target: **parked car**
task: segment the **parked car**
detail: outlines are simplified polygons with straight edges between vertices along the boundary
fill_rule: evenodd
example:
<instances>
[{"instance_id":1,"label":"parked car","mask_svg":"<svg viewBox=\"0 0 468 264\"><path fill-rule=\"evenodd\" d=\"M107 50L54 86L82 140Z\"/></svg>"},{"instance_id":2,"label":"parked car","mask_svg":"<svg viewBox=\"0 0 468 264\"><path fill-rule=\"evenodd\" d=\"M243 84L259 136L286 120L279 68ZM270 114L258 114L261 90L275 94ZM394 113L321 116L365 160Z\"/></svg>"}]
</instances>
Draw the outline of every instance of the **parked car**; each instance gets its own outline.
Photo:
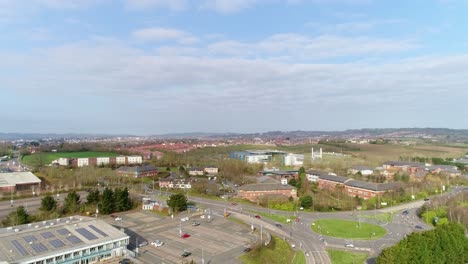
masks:
<instances>
[{"instance_id":1,"label":"parked car","mask_svg":"<svg viewBox=\"0 0 468 264\"><path fill-rule=\"evenodd\" d=\"M164 244L164 242L157 240L153 241L155 242L151 242L151 245L157 247L163 246Z\"/></svg>"},{"instance_id":2,"label":"parked car","mask_svg":"<svg viewBox=\"0 0 468 264\"><path fill-rule=\"evenodd\" d=\"M244 249L243 252L246 253L251 251L251 249L252 248L248 247Z\"/></svg>"},{"instance_id":3,"label":"parked car","mask_svg":"<svg viewBox=\"0 0 468 264\"><path fill-rule=\"evenodd\" d=\"M185 233L181 235L181 238L185 238L183 239L188 238L191 236L189 234Z\"/></svg>"},{"instance_id":4,"label":"parked car","mask_svg":"<svg viewBox=\"0 0 468 264\"><path fill-rule=\"evenodd\" d=\"M351 248L354 248L354 245L351 243L347 243L346 242L345 247Z\"/></svg>"},{"instance_id":5,"label":"parked car","mask_svg":"<svg viewBox=\"0 0 468 264\"><path fill-rule=\"evenodd\" d=\"M300 218L299 217L295 219L295 222L300 222Z\"/></svg>"},{"instance_id":6,"label":"parked car","mask_svg":"<svg viewBox=\"0 0 468 264\"><path fill-rule=\"evenodd\" d=\"M121 217L117 217L116 216L115 221L121 221L123 219Z\"/></svg>"},{"instance_id":7,"label":"parked car","mask_svg":"<svg viewBox=\"0 0 468 264\"><path fill-rule=\"evenodd\" d=\"M200 217L201 219L205 219L205 215L201 215Z\"/></svg>"},{"instance_id":8,"label":"parked car","mask_svg":"<svg viewBox=\"0 0 468 264\"><path fill-rule=\"evenodd\" d=\"M190 256L191 254L191 252L184 250L182 254L181 253L181 257L185 258L186 257Z\"/></svg>"},{"instance_id":9,"label":"parked car","mask_svg":"<svg viewBox=\"0 0 468 264\"><path fill-rule=\"evenodd\" d=\"M184 218L179 219L184 222L189 220L189 218L188 217L184 217Z\"/></svg>"},{"instance_id":10,"label":"parked car","mask_svg":"<svg viewBox=\"0 0 468 264\"><path fill-rule=\"evenodd\" d=\"M148 245L148 242L145 241L141 243L140 242L139 247L142 247Z\"/></svg>"},{"instance_id":11,"label":"parked car","mask_svg":"<svg viewBox=\"0 0 468 264\"><path fill-rule=\"evenodd\" d=\"M281 228L283 226L281 224L277 223L275 223L275 226Z\"/></svg>"},{"instance_id":12,"label":"parked car","mask_svg":"<svg viewBox=\"0 0 468 264\"><path fill-rule=\"evenodd\" d=\"M233 206L237 206L239 204L235 203L232 203Z\"/></svg>"},{"instance_id":13,"label":"parked car","mask_svg":"<svg viewBox=\"0 0 468 264\"><path fill-rule=\"evenodd\" d=\"M404 215L408 215L409 213L409 211L407 210L405 210L401 213Z\"/></svg>"},{"instance_id":14,"label":"parked car","mask_svg":"<svg viewBox=\"0 0 468 264\"><path fill-rule=\"evenodd\" d=\"M426 197L425 199L424 197L424 201L429 201L430 199Z\"/></svg>"},{"instance_id":15,"label":"parked car","mask_svg":"<svg viewBox=\"0 0 468 264\"><path fill-rule=\"evenodd\" d=\"M119 264L129 264L133 263L129 260L131 259L124 258L126 259L121 259L123 260L119 261Z\"/></svg>"},{"instance_id":16,"label":"parked car","mask_svg":"<svg viewBox=\"0 0 468 264\"><path fill-rule=\"evenodd\" d=\"M259 215L255 215L255 218L260 219L262 217Z\"/></svg>"},{"instance_id":17,"label":"parked car","mask_svg":"<svg viewBox=\"0 0 468 264\"><path fill-rule=\"evenodd\" d=\"M416 225L415 228L418 229L422 229L424 228L420 225Z\"/></svg>"},{"instance_id":18,"label":"parked car","mask_svg":"<svg viewBox=\"0 0 468 264\"><path fill-rule=\"evenodd\" d=\"M198 226L201 224L198 222L194 222L193 221L192 226Z\"/></svg>"}]
</instances>

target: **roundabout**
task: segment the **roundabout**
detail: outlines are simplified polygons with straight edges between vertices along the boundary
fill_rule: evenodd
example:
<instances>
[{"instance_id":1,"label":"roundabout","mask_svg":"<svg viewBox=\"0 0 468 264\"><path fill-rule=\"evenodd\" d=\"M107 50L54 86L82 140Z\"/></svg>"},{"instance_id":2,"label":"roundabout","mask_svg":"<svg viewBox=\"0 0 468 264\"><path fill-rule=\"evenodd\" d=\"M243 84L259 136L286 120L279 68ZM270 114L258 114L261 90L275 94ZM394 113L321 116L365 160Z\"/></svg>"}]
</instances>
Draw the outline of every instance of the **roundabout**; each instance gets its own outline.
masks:
<instances>
[{"instance_id":1,"label":"roundabout","mask_svg":"<svg viewBox=\"0 0 468 264\"><path fill-rule=\"evenodd\" d=\"M332 219L320 219L312 222L311 227L313 231L322 235L326 236L346 239L359 240L368 240L379 239L385 236L387 232L385 228L377 225L363 222L359 222L350 220Z\"/></svg>"}]
</instances>

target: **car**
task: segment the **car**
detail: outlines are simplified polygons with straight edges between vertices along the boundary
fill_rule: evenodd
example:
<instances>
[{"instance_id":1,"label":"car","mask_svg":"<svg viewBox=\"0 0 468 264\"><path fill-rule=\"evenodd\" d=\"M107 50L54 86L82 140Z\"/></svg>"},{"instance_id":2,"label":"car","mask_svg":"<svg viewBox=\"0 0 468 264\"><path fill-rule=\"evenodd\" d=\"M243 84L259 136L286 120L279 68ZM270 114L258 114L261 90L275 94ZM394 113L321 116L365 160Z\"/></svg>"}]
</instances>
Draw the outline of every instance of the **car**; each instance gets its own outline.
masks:
<instances>
[{"instance_id":1,"label":"car","mask_svg":"<svg viewBox=\"0 0 468 264\"><path fill-rule=\"evenodd\" d=\"M201 215L200 217L201 219L205 219L206 216L205 215Z\"/></svg>"},{"instance_id":2,"label":"car","mask_svg":"<svg viewBox=\"0 0 468 264\"><path fill-rule=\"evenodd\" d=\"M407 210L405 210L401 213L404 215L408 215L409 213L409 211Z\"/></svg>"},{"instance_id":3,"label":"car","mask_svg":"<svg viewBox=\"0 0 468 264\"><path fill-rule=\"evenodd\" d=\"M243 252L246 253L251 251L251 249L252 248L248 247L244 249Z\"/></svg>"},{"instance_id":4,"label":"car","mask_svg":"<svg viewBox=\"0 0 468 264\"><path fill-rule=\"evenodd\" d=\"M300 222L300 218L299 217L295 219L295 222Z\"/></svg>"},{"instance_id":5,"label":"car","mask_svg":"<svg viewBox=\"0 0 468 264\"><path fill-rule=\"evenodd\" d=\"M141 243L140 242L139 247L142 247L148 245L148 242L145 241Z\"/></svg>"},{"instance_id":6,"label":"car","mask_svg":"<svg viewBox=\"0 0 468 264\"><path fill-rule=\"evenodd\" d=\"M429 201L430 199L426 197L425 199L424 197L424 201Z\"/></svg>"},{"instance_id":7,"label":"car","mask_svg":"<svg viewBox=\"0 0 468 264\"><path fill-rule=\"evenodd\" d=\"M262 217L259 215L255 215L255 218L260 219Z\"/></svg>"},{"instance_id":8,"label":"car","mask_svg":"<svg viewBox=\"0 0 468 264\"><path fill-rule=\"evenodd\" d=\"M283 226L281 224L277 223L275 223L275 226L281 228Z\"/></svg>"},{"instance_id":9,"label":"car","mask_svg":"<svg viewBox=\"0 0 468 264\"><path fill-rule=\"evenodd\" d=\"M190 256L191 254L191 252L184 250L182 254L181 253L181 257L185 258L186 257Z\"/></svg>"},{"instance_id":10,"label":"car","mask_svg":"<svg viewBox=\"0 0 468 264\"><path fill-rule=\"evenodd\" d=\"M418 229L422 229L424 228L420 225L416 225L415 228Z\"/></svg>"},{"instance_id":11,"label":"car","mask_svg":"<svg viewBox=\"0 0 468 264\"><path fill-rule=\"evenodd\" d=\"M345 247L351 248L354 248L354 245L351 243L347 243L346 242Z\"/></svg>"},{"instance_id":12,"label":"car","mask_svg":"<svg viewBox=\"0 0 468 264\"><path fill-rule=\"evenodd\" d=\"M303 209L304 211L304 207L300 207L301 212Z\"/></svg>"},{"instance_id":13,"label":"car","mask_svg":"<svg viewBox=\"0 0 468 264\"><path fill-rule=\"evenodd\" d=\"M158 240L154 240L156 241L151 242L151 245L157 247L163 246L164 244L164 242Z\"/></svg>"},{"instance_id":14,"label":"car","mask_svg":"<svg viewBox=\"0 0 468 264\"><path fill-rule=\"evenodd\" d=\"M117 217L116 216L115 221L121 221L123 219L121 217Z\"/></svg>"},{"instance_id":15,"label":"car","mask_svg":"<svg viewBox=\"0 0 468 264\"><path fill-rule=\"evenodd\" d=\"M193 221L192 226L198 226L201 224L198 222L194 222Z\"/></svg>"},{"instance_id":16,"label":"car","mask_svg":"<svg viewBox=\"0 0 468 264\"><path fill-rule=\"evenodd\" d=\"M191 236L189 234L185 233L181 235L181 238L185 238L183 239L188 238Z\"/></svg>"},{"instance_id":17,"label":"car","mask_svg":"<svg viewBox=\"0 0 468 264\"><path fill-rule=\"evenodd\" d=\"M184 222L189 220L189 218L188 217L184 217L184 218L179 219Z\"/></svg>"},{"instance_id":18,"label":"car","mask_svg":"<svg viewBox=\"0 0 468 264\"><path fill-rule=\"evenodd\" d=\"M119 261L119 264L129 264L133 263L129 260L131 259L124 258L126 259L121 259L123 260Z\"/></svg>"},{"instance_id":19,"label":"car","mask_svg":"<svg viewBox=\"0 0 468 264\"><path fill-rule=\"evenodd\" d=\"M233 206L237 206L239 204L235 203L232 203Z\"/></svg>"},{"instance_id":20,"label":"car","mask_svg":"<svg viewBox=\"0 0 468 264\"><path fill-rule=\"evenodd\" d=\"M307 257L310 255L308 251L306 251L305 254Z\"/></svg>"}]
</instances>

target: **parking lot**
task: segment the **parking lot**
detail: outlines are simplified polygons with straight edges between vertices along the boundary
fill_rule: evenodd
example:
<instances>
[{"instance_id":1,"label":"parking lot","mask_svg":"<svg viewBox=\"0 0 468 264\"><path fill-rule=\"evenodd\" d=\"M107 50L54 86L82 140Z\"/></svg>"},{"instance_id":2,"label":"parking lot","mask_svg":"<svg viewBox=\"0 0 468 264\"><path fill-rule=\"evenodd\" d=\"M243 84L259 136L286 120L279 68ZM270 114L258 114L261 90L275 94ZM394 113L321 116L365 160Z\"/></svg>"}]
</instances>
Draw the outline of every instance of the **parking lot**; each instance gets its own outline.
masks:
<instances>
[{"instance_id":1,"label":"parking lot","mask_svg":"<svg viewBox=\"0 0 468 264\"><path fill-rule=\"evenodd\" d=\"M112 217L106 220L114 226L124 228L126 233L131 237L129 249L134 249L136 244L147 242L148 244L139 248L139 253L138 260L147 263L180 263L189 262L193 259L197 263L201 263L202 255L206 263L240 263L236 260L236 256L241 255L245 246L251 244L255 239L248 228L218 216L214 216L210 219L201 219L199 215L190 217L188 221L180 221L181 218L189 216L185 214L173 218L160 216L151 212L132 212L125 214L117 214L122 220L115 221ZM163 246L157 247L150 244L157 239L165 243ZM192 253L187 257L181 256L184 251ZM189 238L180 238L183 233L190 234ZM197 226L191 225L195 221L201 224Z\"/></svg>"}]
</instances>

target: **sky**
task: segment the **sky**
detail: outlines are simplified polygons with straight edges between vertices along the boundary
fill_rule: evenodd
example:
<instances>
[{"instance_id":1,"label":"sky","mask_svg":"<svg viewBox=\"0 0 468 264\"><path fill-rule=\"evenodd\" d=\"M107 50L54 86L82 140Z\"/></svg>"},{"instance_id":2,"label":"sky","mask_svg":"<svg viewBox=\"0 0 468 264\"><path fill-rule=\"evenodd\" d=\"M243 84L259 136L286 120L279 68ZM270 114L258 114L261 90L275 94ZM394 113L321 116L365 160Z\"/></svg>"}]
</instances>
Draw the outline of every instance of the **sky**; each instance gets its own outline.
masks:
<instances>
[{"instance_id":1,"label":"sky","mask_svg":"<svg viewBox=\"0 0 468 264\"><path fill-rule=\"evenodd\" d=\"M244 0L0 0L0 132L45 133L94 133L147 135L190 132L253 132L307 130L340 130L366 128L431 127L468 128L466 105L468 101L468 0Z\"/></svg>"}]
</instances>

